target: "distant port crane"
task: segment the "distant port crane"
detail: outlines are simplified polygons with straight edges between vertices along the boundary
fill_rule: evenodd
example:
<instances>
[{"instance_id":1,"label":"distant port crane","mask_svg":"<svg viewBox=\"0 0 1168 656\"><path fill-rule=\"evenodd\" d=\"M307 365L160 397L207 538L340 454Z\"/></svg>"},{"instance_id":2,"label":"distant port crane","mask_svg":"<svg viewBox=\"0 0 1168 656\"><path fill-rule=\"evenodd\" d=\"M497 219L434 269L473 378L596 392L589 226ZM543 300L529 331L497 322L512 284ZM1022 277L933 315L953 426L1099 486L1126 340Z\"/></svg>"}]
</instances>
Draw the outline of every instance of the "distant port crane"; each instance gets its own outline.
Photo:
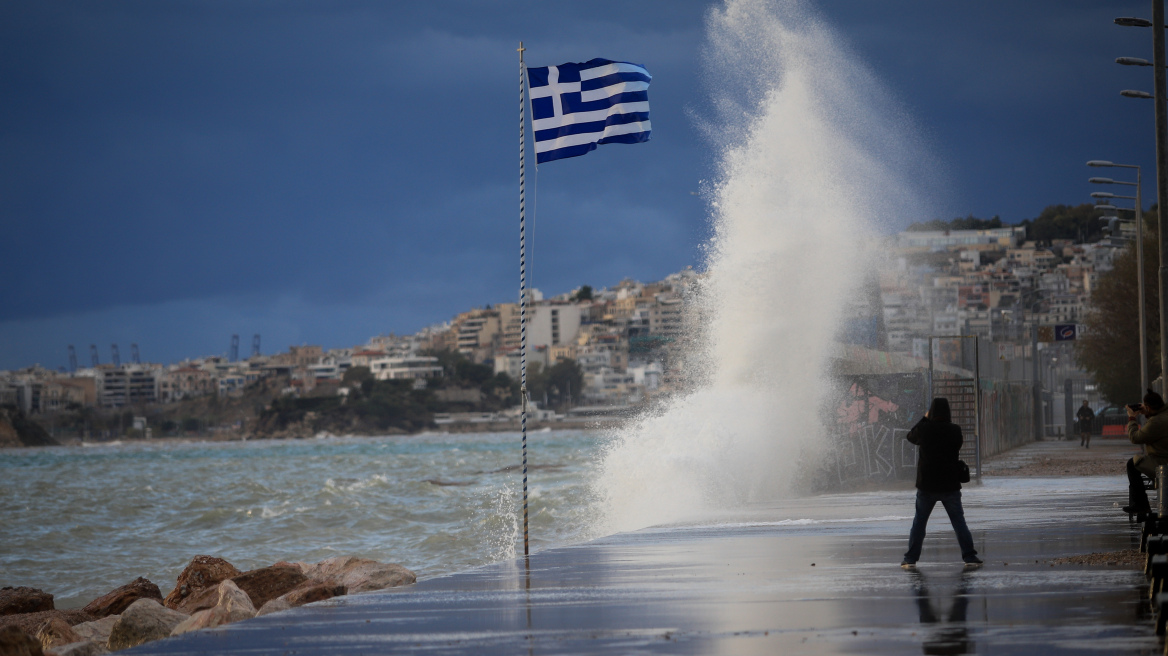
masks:
<instances>
[{"instance_id":1,"label":"distant port crane","mask_svg":"<svg viewBox=\"0 0 1168 656\"><path fill-rule=\"evenodd\" d=\"M116 343L112 343L111 346L111 357L114 367L120 367L120 356L118 347Z\"/></svg>"},{"instance_id":2,"label":"distant port crane","mask_svg":"<svg viewBox=\"0 0 1168 656\"><path fill-rule=\"evenodd\" d=\"M98 352L96 344L90 344L90 349L92 366L96 369L99 365L99 359Z\"/></svg>"},{"instance_id":3,"label":"distant port crane","mask_svg":"<svg viewBox=\"0 0 1168 656\"><path fill-rule=\"evenodd\" d=\"M251 357L257 357L261 355L260 349L261 339L259 333L253 335Z\"/></svg>"},{"instance_id":4,"label":"distant port crane","mask_svg":"<svg viewBox=\"0 0 1168 656\"><path fill-rule=\"evenodd\" d=\"M236 362L239 358L239 334L232 334L229 358L229 362Z\"/></svg>"},{"instance_id":5,"label":"distant port crane","mask_svg":"<svg viewBox=\"0 0 1168 656\"><path fill-rule=\"evenodd\" d=\"M139 348L137 343L131 343L131 362L135 364L140 364L140 359Z\"/></svg>"},{"instance_id":6,"label":"distant port crane","mask_svg":"<svg viewBox=\"0 0 1168 656\"><path fill-rule=\"evenodd\" d=\"M70 344L68 346L69 367L71 372L76 372L77 368L78 368L76 352L74 345Z\"/></svg>"}]
</instances>

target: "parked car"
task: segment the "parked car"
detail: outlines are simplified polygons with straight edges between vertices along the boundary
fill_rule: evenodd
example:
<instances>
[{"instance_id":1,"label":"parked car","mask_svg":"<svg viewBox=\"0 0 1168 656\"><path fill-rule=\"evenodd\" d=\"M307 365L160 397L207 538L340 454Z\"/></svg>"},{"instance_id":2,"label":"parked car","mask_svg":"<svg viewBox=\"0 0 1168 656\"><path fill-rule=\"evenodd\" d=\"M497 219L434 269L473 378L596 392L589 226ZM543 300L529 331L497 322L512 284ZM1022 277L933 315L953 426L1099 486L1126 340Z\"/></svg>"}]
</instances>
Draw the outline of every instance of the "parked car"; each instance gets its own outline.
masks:
<instances>
[{"instance_id":1,"label":"parked car","mask_svg":"<svg viewBox=\"0 0 1168 656\"><path fill-rule=\"evenodd\" d=\"M1093 434L1105 437L1126 437L1126 425L1128 421L1126 409L1123 405L1108 404L1096 411Z\"/></svg>"}]
</instances>

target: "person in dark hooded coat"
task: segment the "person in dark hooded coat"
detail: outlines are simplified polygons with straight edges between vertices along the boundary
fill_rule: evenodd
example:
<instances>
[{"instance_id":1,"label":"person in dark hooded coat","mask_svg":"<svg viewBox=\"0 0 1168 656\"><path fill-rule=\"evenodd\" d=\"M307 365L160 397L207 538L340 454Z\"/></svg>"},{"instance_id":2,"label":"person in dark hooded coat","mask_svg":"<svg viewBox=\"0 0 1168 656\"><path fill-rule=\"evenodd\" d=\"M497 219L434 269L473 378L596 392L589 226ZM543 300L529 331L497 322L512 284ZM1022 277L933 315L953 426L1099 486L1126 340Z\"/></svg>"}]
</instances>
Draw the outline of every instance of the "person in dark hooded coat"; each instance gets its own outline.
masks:
<instances>
[{"instance_id":1,"label":"person in dark hooded coat","mask_svg":"<svg viewBox=\"0 0 1168 656\"><path fill-rule=\"evenodd\" d=\"M961 549L963 561L970 567L982 564L974 547L972 535L965 521L961 498L961 484L959 478L959 452L964 440L961 428L952 422L949 404L947 398L937 397L933 401L929 410L907 435L908 441L918 446L915 516L910 533L909 547L900 566L907 569L914 568L921 554L928 520L936 503L941 501L949 517Z\"/></svg>"}]
</instances>

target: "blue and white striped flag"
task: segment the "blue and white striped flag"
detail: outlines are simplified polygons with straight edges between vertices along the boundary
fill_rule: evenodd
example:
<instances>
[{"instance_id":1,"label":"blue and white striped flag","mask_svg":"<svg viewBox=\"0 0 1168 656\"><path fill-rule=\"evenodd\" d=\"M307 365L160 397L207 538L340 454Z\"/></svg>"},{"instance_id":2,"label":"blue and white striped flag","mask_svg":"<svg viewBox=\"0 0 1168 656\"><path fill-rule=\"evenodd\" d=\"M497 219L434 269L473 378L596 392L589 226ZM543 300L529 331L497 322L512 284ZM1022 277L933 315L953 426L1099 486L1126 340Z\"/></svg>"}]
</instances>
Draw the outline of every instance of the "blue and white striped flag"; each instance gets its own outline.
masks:
<instances>
[{"instance_id":1,"label":"blue and white striped flag","mask_svg":"<svg viewBox=\"0 0 1168 656\"><path fill-rule=\"evenodd\" d=\"M647 91L652 77L644 67L636 64L600 59L594 59L585 63L569 63L558 66L527 68L537 163L582 155L605 143L636 143L649 141L651 130Z\"/></svg>"}]
</instances>

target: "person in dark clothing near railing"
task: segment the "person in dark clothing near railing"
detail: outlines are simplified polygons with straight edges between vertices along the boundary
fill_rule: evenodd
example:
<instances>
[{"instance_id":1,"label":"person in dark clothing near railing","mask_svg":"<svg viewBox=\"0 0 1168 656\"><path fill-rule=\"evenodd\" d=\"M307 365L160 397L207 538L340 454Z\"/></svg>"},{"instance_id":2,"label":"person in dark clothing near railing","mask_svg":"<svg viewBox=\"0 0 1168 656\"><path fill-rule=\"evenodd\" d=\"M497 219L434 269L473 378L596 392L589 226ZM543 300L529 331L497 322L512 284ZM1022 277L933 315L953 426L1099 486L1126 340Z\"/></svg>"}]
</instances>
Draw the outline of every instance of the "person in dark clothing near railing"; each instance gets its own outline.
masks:
<instances>
[{"instance_id":1,"label":"person in dark clothing near railing","mask_svg":"<svg viewBox=\"0 0 1168 656\"><path fill-rule=\"evenodd\" d=\"M1128 418L1126 429L1130 442L1144 446L1145 454L1129 459L1126 466L1129 483L1129 504L1122 509L1129 514L1146 513L1151 511L1141 472L1155 479L1157 466L1168 465L1168 410L1162 397L1152 390L1148 389L1142 404L1126 407ZM1141 426L1137 419L1140 414L1147 416L1147 421Z\"/></svg>"},{"instance_id":2,"label":"person in dark clothing near railing","mask_svg":"<svg viewBox=\"0 0 1168 656\"><path fill-rule=\"evenodd\" d=\"M978 558L971 533L965 521L961 498L961 486L959 476L959 452L963 442L961 428L952 422L949 404L947 398L937 397L933 401L929 410L907 435L908 441L918 446L915 516L910 533L909 546L901 564L904 569L913 569L920 557L929 517L936 503L942 503L951 521L962 553L962 558L968 567L980 566L983 561Z\"/></svg>"}]
</instances>

